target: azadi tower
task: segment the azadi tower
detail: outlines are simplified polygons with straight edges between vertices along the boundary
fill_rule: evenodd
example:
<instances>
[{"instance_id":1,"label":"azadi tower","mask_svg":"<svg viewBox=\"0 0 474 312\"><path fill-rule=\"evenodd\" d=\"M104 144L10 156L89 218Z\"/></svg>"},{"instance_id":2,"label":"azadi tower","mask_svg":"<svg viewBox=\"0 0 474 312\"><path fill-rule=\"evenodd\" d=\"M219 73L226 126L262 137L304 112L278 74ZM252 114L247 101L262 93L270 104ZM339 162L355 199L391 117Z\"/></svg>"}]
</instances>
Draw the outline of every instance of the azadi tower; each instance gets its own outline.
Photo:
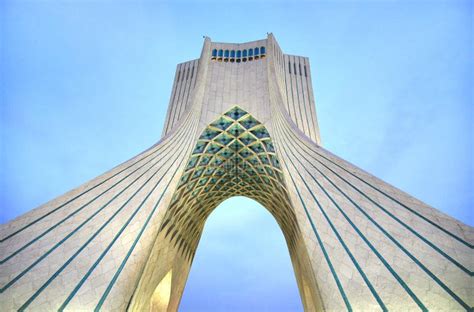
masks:
<instances>
[{"instance_id":1,"label":"azadi tower","mask_svg":"<svg viewBox=\"0 0 474 312\"><path fill-rule=\"evenodd\" d=\"M444 214L336 156L321 146L308 58L284 54L271 33L266 39L240 44L213 42L206 37L199 59L178 64L162 138L155 145L135 157L71 191L1 226L0 273L0 310L63 311L177 311L180 301L206 219L219 204L230 197L240 195L256 200L269 210L279 225L286 240L305 311L429 311L468 311L473 305L473 255L474 229Z\"/></svg>"}]
</instances>

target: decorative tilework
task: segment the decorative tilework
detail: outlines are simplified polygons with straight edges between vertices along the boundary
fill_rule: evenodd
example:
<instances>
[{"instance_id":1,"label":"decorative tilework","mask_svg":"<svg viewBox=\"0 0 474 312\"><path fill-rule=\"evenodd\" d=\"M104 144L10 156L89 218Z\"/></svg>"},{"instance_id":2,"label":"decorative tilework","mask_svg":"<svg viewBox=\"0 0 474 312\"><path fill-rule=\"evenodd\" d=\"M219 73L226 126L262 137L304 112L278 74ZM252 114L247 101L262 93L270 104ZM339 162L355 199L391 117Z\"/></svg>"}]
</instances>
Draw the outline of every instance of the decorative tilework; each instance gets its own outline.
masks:
<instances>
[{"instance_id":1,"label":"decorative tilework","mask_svg":"<svg viewBox=\"0 0 474 312\"><path fill-rule=\"evenodd\" d=\"M229 197L237 195L243 195L253 198L268 207L280 223L288 227L287 233L296 233L296 221L291 209L281 169L270 138L268 132L261 123L245 111L236 106L211 123L203 132L194 149L193 155L189 161L177 190L176 194L182 194L177 200L173 202L166 217L165 227L172 224L184 239L182 252L188 255L187 249L191 250L192 241L197 237L188 237L190 233L195 233L189 227L190 221L204 223L205 218L216 205ZM206 207L206 211L200 214L196 221L196 210ZM186 211L179 215L175 214L184 205L188 206ZM182 193L180 189L185 189L189 192ZM279 199L276 205L275 198ZM296 240L292 236L291 241Z\"/></svg>"}]
</instances>

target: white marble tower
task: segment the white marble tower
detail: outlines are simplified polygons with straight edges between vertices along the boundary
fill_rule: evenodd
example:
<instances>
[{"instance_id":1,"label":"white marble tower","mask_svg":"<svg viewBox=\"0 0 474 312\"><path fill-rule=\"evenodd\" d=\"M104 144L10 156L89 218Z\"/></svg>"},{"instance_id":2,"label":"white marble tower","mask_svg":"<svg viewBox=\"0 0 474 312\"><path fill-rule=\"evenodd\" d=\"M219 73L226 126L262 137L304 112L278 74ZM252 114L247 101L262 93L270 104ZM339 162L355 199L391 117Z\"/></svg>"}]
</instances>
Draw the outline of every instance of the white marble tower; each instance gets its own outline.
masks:
<instances>
[{"instance_id":1,"label":"white marble tower","mask_svg":"<svg viewBox=\"0 0 474 312\"><path fill-rule=\"evenodd\" d=\"M76 311L173 311L177 310L205 221L214 208L227 198L240 195L256 199L272 213L284 233L304 307L308 311L381 311L467 311L473 306L473 255L474 229L444 214L332 154L321 146L308 58L284 54L271 33L266 39L241 44L217 43L205 38L200 58L178 65L162 138L156 144L137 156L71 191L1 226L0 235L0 311L24 310L39 311L65 310Z\"/></svg>"}]
</instances>

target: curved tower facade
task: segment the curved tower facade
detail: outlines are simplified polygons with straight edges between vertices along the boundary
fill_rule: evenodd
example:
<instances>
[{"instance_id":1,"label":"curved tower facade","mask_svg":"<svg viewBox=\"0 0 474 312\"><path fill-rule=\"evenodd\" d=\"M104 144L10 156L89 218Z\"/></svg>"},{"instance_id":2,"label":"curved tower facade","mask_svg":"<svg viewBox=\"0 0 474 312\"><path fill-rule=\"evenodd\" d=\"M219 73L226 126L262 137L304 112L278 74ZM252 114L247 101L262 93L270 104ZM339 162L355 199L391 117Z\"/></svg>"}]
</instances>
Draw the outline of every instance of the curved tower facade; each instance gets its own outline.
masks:
<instances>
[{"instance_id":1,"label":"curved tower facade","mask_svg":"<svg viewBox=\"0 0 474 312\"><path fill-rule=\"evenodd\" d=\"M474 229L442 213L334 155L321 146L308 58L284 54L271 33L266 39L240 44L218 43L206 38L199 59L178 64L162 138L152 147L126 162L69 192L0 227L0 306L2 311L19 310L175 311L178 307L206 219L216 206L227 198L238 195L253 198L269 210L280 226L286 240L303 304L306 311L381 310L407 311L430 310L455 311L469 310L473 305L473 255Z\"/></svg>"}]
</instances>

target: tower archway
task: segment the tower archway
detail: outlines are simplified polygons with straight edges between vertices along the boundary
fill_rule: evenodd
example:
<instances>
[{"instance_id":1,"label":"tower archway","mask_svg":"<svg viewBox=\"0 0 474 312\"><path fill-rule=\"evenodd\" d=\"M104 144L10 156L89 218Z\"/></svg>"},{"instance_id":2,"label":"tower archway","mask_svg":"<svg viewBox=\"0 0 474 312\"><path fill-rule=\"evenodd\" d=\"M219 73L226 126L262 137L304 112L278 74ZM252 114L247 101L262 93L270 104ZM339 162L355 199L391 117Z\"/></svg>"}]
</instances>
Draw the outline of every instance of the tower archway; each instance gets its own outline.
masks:
<instances>
[{"instance_id":1,"label":"tower archway","mask_svg":"<svg viewBox=\"0 0 474 312\"><path fill-rule=\"evenodd\" d=\"M291 260L282 231L271 214L259 203L249 198L241 196L236 196L226 200L217 207L207 219L190 271L179 307L179 311L187 312L202 311L304 311Z\"/></svg>"},{"instance_id":2,"label":"tower archway","mask_svg":"<svg viewBox=\"0 0 474 312\"><path fill-rule=\"evenodd\" d=\"M275 219L282 231L288 247L303 304L307 310L321 309L321 303L318 297L319 291L313 276L311 265L289 197L281 166L270 135L265 126L242 108L235 106L207 126L200 136L192 152L164 217L153 249L131 303L131 309L139 311L153 309L153 290L157 288L164 275L171 270L174 272L171 284L171 295L167 310L173 311L177 309L186 281L206 220L214 209L225 200L234 196L244 196L255 200L267 209Z\"/></svg>"}]
</instances>

